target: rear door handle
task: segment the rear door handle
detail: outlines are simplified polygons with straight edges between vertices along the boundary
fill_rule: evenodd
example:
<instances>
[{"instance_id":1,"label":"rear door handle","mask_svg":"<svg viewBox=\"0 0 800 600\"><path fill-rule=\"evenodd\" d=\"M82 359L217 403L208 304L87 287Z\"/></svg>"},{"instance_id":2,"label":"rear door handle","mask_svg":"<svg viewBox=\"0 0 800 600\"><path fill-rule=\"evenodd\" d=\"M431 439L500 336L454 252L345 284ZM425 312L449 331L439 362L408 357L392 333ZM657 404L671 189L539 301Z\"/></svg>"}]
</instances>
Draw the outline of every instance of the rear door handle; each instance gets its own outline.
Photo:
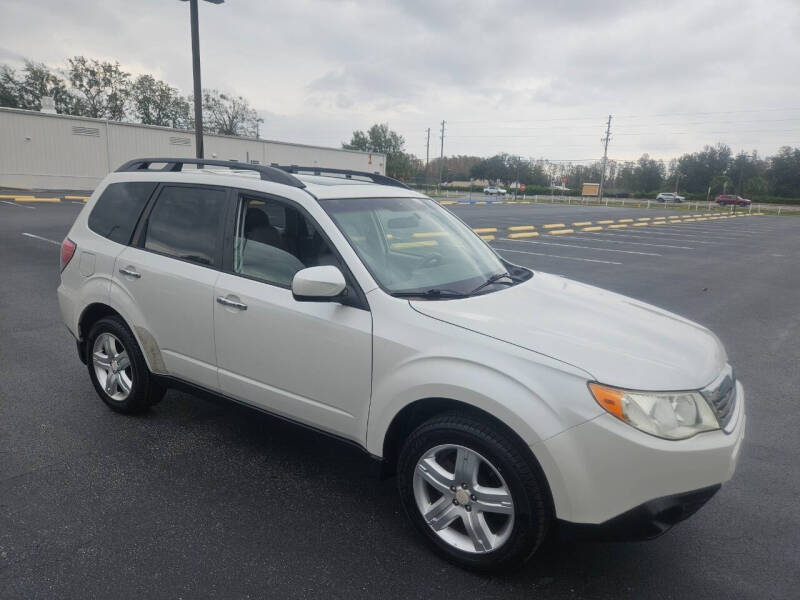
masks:
<instances>
[{"instance_id":1,"label":"rear door handle","mask_svg":"<svg viewBox=\"0 0 800 600\"><path fill-rule=\"evenodd\" d=\"M121 274L137 279L141 277L140 273L136 271L134 267L128 266L130 267L122 267L118 270Z\"/></svg>"},{"instance_id":2,"label":"rear door handle","mask_svg":"<svg viewBox=\"0 0 800 600\"><path fill-rule=\"evenodd\" d=\"M218 303L224 306L234 308L241 310L247 310L248 306L243 303L224 296L219 296L215 299Z\"/></svg>"}]
</instances>

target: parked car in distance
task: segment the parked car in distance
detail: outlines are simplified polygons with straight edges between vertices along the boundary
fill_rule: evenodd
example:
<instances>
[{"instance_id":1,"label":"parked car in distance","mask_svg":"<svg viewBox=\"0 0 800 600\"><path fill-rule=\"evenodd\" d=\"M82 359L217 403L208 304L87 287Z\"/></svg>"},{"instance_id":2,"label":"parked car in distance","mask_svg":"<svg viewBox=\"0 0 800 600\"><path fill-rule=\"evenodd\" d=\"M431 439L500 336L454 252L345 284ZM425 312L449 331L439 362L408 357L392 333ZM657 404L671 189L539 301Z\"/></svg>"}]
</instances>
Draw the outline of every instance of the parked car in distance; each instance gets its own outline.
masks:
<instances>
[{"instance_id":1,"label":"parked car in distance","mask_svg":"<svg viewBox=\"0 0 800 600\"><path fill-rule=\"evenodd\" d=\"M173 386L232 400L349 442L381 462L386 474L397 474L397 494L413 526L435 551L464 568L488 571L519 564L534 554L551 531L584 539L651 539L695 513L734 474L745 431L745 393L718 338L705 327L643 302L505 260L451 212L428 197L382 175L313 167L271 167L198 159L133 159L102 180L80 212L61 247L58 295L61 317L76 340L77 353L99 398L114 411L132 414L147 411ZM319 490L307 503L361 501L356 496ZM262 490L268 506L280 506L281 485ZM319 524L298 519L295 534L312 537ZM124 430L127 437L153 422L148 419Z\"/></svg>"},{"instance_id":2,"label":"parked car in distance","mask_svg":"<svg viewBox=\"0 0 800 600\"><path fill-rule=\"evenodd\" d=\"M680 196L674 193L665 192L667 193L659 193L656 198L657 201L662 202L668 202L681 203L685 201L685 197Z\"/></svg>"},{"instance_id":3,"label":"parked car in distance","mask_svg":"<svg viewBox=\"0 0 800 600\"><path fill-rule=\"evenodd\" d=\"M484 194L489 195L507 195L507 190L501 187L497 186L489 186L483 189Z\"/></svg>"},{"instance_id":4,"label":"parked car in distance","mask_svg":"<svg viewBox=\"0 0 800 600\"><path fill-rule=\"evenodd\" d=\"M751 204L751 199L742 198L741 196L735 195L723 194L725 195L718 195L716 199L716 203L721 206L730 205L743 206L747 206Z\"/></svg>"}]
</instances>

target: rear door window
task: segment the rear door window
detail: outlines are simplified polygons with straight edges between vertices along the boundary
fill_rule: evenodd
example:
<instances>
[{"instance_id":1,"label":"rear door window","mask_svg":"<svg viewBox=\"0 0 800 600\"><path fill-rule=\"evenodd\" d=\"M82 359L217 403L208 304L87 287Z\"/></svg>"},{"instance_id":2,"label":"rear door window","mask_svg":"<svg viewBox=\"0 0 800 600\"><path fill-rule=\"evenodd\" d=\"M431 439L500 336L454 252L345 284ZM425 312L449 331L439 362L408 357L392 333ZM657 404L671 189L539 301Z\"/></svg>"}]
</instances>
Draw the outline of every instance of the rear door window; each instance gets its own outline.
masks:
<instances>
[{"instance_id":1,"label":"rear door window","mask_svg":"<svg viewBox=\"0 0 800 600\"><path fill-rule=\"evenodd\" d=\"M109 185L98 200L89 216L88 223L89 228L96 233L111 240L125 245L129 244L133 231L147 202L157 184L150 182L124 182Z\"/></svg>"},{"instance_id":2,"label":"rear door window","mask_svg":"<svg viewBox=\"0 0 800 600\"><path fill-rule=\"evenodd\" d=\"M177 258L207 266L219 267L219 254L222 225L225 218L227 203L227 193L224 189L187 186L164 187L157 199L148 219L144 242L145 249Z\"/></svg>"}]
</instances>

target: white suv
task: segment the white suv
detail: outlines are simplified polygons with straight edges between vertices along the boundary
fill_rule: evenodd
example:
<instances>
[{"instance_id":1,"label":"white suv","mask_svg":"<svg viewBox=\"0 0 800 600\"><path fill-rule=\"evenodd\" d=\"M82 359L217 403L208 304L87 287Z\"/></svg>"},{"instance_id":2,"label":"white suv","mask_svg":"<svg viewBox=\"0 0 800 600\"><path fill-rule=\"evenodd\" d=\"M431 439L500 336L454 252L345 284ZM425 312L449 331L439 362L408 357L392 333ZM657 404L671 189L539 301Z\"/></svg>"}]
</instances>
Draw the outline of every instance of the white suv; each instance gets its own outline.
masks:
<instances>
[{"instance_id":1,"label":"white suv","mask_svg":"<svg viewBox=\"0 0 800 600\"><path fill-rule=\"evenodd\" d=\"M127 164L100 183L62 244L60 309L99 396L110 408L131 414L149 409L171 384L209 391L357 444L397 475L399 493L411 521L436 550L461 566L489 570L525 560L549 533L619 539L654 538L701 507L733 473L745 430L745 398L718 339L704 327L648 304L550 274L516 266L500 257L459 219L427 197L383 176L343 172L305 176L270 167L235 165L236 172L209 169L230 162L144 158ZM202 161L206 169L183 169Z\"/></svg>"}]
</instances>

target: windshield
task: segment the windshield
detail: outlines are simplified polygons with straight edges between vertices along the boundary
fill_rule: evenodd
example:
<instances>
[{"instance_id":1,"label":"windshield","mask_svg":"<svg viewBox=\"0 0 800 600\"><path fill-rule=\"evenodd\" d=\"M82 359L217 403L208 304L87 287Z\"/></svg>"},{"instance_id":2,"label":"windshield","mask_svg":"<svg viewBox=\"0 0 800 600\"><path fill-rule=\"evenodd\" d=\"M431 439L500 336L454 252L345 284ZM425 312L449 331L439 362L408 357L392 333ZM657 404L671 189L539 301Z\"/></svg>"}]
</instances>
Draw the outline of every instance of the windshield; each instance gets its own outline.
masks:
<instances>
[{"instance_id":1,"label":"windshield","mask_svg":"<svg viewBox=\"0 0 800 600\"><path fill-rule=\"evenodd\" d=\"M349 241L380 286L393 295L415 295L444 298L480 292L495 291L495 284L486 285L488 281L512 270L508 278L496 280L499 287L530 277L530 271L506 264L477 236L457 218L429 198L364 198L360 199L326 199L319 202Z\"/></svg>"}]
</instances>

